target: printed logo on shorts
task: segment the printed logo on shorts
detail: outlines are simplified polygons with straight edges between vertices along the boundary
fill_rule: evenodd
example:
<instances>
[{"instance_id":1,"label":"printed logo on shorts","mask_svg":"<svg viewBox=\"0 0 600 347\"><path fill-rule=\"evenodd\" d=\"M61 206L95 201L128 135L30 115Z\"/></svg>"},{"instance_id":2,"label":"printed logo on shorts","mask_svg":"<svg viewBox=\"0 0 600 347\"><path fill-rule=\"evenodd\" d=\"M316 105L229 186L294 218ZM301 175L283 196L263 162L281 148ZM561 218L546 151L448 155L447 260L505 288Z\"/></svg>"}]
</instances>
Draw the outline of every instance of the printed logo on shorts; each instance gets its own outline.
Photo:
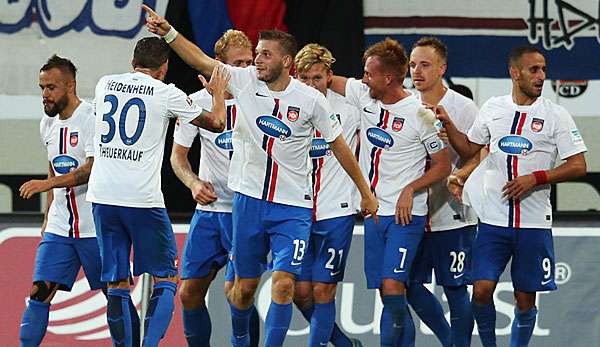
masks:
<instances>
[{"instance_id":1,"label":"printed logo on shorts","mask_svg":"<svg viewBox=\"0 0 600 347\"><path fill-rule=\"evenodd\" d=\"M533 118L531 124L531 130L536 133L541 131L543 129L544 121L543 119L535 118Z\"/></svg>"},{"instance_id":2,"label":"printed logo on shorts","mask_svg":"<svg viewBox=\"0 0 600 347\"><path fill-rule=\"evenodd\" d=\"M292 122L294 122L298 120L300 113L300 107L288 106L287 115L287 119Z\"/></svg>"}]
</instances>

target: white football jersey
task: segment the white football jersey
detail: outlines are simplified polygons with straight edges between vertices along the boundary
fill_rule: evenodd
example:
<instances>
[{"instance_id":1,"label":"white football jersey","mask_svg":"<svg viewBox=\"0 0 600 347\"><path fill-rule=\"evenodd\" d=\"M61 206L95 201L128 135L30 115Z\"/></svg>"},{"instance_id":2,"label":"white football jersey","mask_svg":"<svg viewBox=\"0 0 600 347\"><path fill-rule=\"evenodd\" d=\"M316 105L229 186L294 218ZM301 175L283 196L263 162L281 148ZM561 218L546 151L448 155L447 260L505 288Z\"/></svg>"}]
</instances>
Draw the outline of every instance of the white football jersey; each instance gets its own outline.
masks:
<instances>
[{"instance_id":1,"label":"white football jersey","mask_svg":"<svg viewBox=\"0 0 600 347\"><path fill-rule=\"evenodd\" d=\"M207 211L220 212L231 212L233 192L227 187L227 183L229 172L230 161L233 154L232 135L233 129L235 125L239 110L234 99L225 100L227 112L227 119L225 128L222 133L215 133L192 125L194 124L177 122L175 127L174 136L174 142L185 147L191 147L195 137L198 135L200 140L200 156L198 176L202 181L211 182L218 200L206 205L197 204L196 209ZM208 110L212 110L212 96L204 89L190 95L191 99L202 108Z\"/></svg>"},{"instance_id":2,"label":"white football jersey","mask_svg":"<svg viewBox=\"0 0 600 347\"><path fill-rule=\"evenodd\" d=\"M95 160L90 179L87 199L93 203L142 208L165 207L161 187L161 170L165 140L169 119L179 117L181 122L189 122L201 114L202 109L190 100L186 94L172 84L168 85L144 73L135 72L116 75L108 75L100 78L95 91L95 107L96 115L94 145L95 153Z\"/></svg>"},{"instance_id":3,"label":"white football jersey","mask_svg":"<svg viewBox=\"0 0 600 347\"><path fill-rule=\"evenodd\" d=\"M81 101L80 105L76 108L71 117L62 121L58 116L54 117L44 116L40 123L40 132L42 141L46 148L49 162L56 176L66 174L85 164L87 158L94 156L93 144L94 128L94 111L91 105L85 101ZM53 193L54 198L48 212L46 232L66 237L84 238L96 236L92 213L91 203L87 202L85 197L88 187L87 183L76 187L54 188Z\"/></svg>"},{"instance_id":4,"label":"white football jersey","mask_svg":"<svg viewBox=\"0 0 600 347\"><path fill-rule=\"evenodd\" d=\"M537 186L521 199L503 199L502 188L507 182L519 176L527 175L539 170L548 170L554 168L557 154L564 159L587 150L582 138L571 116L566 109L541 96L531 106L519 106L514 103L511 95L490 98L482 107L468 135L470 141L482 145L490 144L489 154L467 180L463 194L464 201L472 206L482 222L499 226L521 228L550 228L552 223L552 210L550 202L550 185Z\"/></svg>"},{"instance_id":5,"label":"white football jersey","mask_svg":"<svg viewBox=\"0 0 600 347\"><path fill-rule=\"evenodd\" d=\"M316 221L343 216L351 215L356 213L356 200L359 192L352 180L339 163L330 149L328 144L321 136L320 132L316 131L311 146L310 155L312 162L312 171L314 212ZM360 125L360 114L357 108L347 103L344 97L328 89L326 97L330 104L336 117L342 126L344 139L354 154L357 143L357 132Z\"/></svg>"},{"instance_id":6,"label":"white football jersey","mask_svg":"<svg viewBox=\"0 0 600 347\"><path fill-rule=\"evenodd\" d=\"M280 92L270 91L265 82L258 80L255 66L241 68L226 66L231 74L229 89L236 99L239 106L243 111L238 118L233 135L234 152L230 169L229 187L233 190L252 197L277 203L309 208L313 207L310 169L309 165L309 152L314 131L319 130L326 142L333 142L343 131L328 102L320 92L292 78L286 89Z\"/></svg>"},{"instance_id":7,"label":"white football jersey","mask_svg":"<svg viewBox=\"0 0 600 347\"><path fill-rule=\"evenodd\" d=\"M422 118L416 114L421 105L414 93L394 104L388 105L371 98L369 94L369 88L359 80L349 79L346 85L346 99L361 110L360 148L359 161L362 172L378 199L380 205L378 215L389 216L395 215L396 204L400 194L406 185L421 177L424 172L428 153L433 154L445 148L434 127L425 124ZM412 215L427 216L427 192L424 190L414 193Z\"/></svg>"},{"instance_id":8,"label":"white football jersey","mask_svg":"<svg viewBox=\"0 0 600 347\"><path fill-rule=\"evenodd\" d=\"M434 232L455 229L470 225L477 225L477 218L473 211L467 206L460 203L450 194L446 185L446 179L436 183L430 187L428 201L429 213L429 217L426 224L426 230ZM444 108L459 131L466 134L471 127L478 113L478 108L472 100L450 89L448 89L439 103ZM453 148L449 145L449 151L452 167L452 172L457 170L463 165L459 156ZM416 95L420 100L420 92Z\"/></svg>"}]
</instances>

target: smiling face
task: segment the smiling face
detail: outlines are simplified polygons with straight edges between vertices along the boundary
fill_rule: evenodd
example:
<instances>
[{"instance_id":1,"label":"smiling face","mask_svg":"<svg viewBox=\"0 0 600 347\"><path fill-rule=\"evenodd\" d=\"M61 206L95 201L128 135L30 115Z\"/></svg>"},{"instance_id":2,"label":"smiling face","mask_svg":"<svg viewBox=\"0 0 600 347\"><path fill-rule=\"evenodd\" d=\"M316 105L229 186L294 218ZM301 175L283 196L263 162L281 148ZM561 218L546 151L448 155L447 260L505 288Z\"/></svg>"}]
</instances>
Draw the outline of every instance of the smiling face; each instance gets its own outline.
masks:
<instances>
[{"instance_id":1,"label":"smiling face","mask_svg":"<svg viewBox=\"0 0 600 347\"><path fill-rule=\"evenodd\" d=\"M62 112L68 106L70 89L73 88L74 81L64 75L60 69L56 68L52 68L40 72L39 79L39 83L42 93L44 111L48 116L53 117Z\"/></svg>"},{"instance_id":2,"label":"smiling face","mask_svg":"<svg viewBox=\"0 0 600 347\"><path fill-rule=\"evenodd\" d=\"M258 79L267 83L276 81L282 74L287 63L289 67L292 58L288 55L283 54L283 50L278 42L273 40L261 40L257 43L255 62Z\"/></svg>"},{"instance_id":3,"label":"smiling face","mask_svg":"<svg viewBox=\"0 0 600 347\"><path fill-rule=\"evenodd\" d=\"M369 88L370 97L377 100L381 100L385 94L387 88L388 88L392 78L391 74L386 72L383 67L378 57L372 56L366 59L364 67L364 72L362 82L366 84Z\"/></svg>"},{"instance_id":4,"label":"smiling face","mask_svg":"<svg viewBox=\"0 0 600 347\"><path fill-rule=\"evenodd\" d=\"M413 49L410 56L409 67L412 81L416 89L421 93L429 91L435 86L441 83L442 77L446 70L447 65L432 46L418 46Z\"/></svg>"},{"instance_id":5,"label":"smiling face","mask_svg":"<svg viewBox=\"0 0 600 347\"><path fill-rule=\"evenodd\" d=\"M333 77L333 72L329 69L327 69L323 63L315 63L310 68L305 71L298 72L298 79L302 82L318 90L326 96L327 89L331 82Z\"/></svg>"},{"instance_id":6,"label":"smiling face","mask_svg":"<svg viewBox=\"0 0 600 347\"><path fill-rule=\"evenodd\" d=\"M542 92L543 86L546 76L546 63L543 55L535 52L530 53L524 53L516 63L510 68L510 72L513 83L518 89L522 93L526 96L533 99L540 96Z\"/></svg>"}]
</instances>

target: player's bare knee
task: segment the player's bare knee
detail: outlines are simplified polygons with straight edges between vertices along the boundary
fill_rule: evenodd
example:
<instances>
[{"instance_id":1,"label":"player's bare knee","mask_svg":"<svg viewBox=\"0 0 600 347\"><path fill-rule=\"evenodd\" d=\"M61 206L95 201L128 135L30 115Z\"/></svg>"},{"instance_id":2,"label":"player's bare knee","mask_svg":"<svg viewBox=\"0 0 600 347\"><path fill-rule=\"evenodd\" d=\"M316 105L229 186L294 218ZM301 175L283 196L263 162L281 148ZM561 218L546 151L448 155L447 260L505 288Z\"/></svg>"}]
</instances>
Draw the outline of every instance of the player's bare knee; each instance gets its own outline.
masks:
<instances>
[{"instance_id":1,"label":"player's bare knee","mask_svg":"<svg viewBox=\"0 0 600 347\"><path fill-rule=\"evenodd\" d=\"M53 282L41 281L37 281L33 283L30 295L30 299L33 300L45 303L50 303L55 294L58 289L58 284Z\"/></svg>"},{"instance_id":2,"label":"player's bare knee","mask_svg":"<svg viewBox=\"0 0 600 347\"><path fill-rule=\"evenodd\" d=\"M535 307L536 296L536 292L527 292L515 291L514 294L516 305L519 311L524 312L528 311L533 308Z\"/></svg>"},{"instance_id":3,"label":"player's bare knee","mask_svg":"<svg viewBox=\"0 0 600 347\"><path fill-rule=\"evenodd\" d=\"M313 301L312 296L313 296L312 287L312 283L307 281L302 281L300 282L296 282L295 287L293 300L295 304L298 308L303 309L307 308L313 305Z\"/></svg>"},{"instance_id":4,"label":"player's bare knee","mask_svg":"<svg viewBox=\"0 0 600 347\"><path fill-rule=\"evenodd\" d=\"M272 284L272 297L275 302L279 304L286 304L291 302L294 294L294 279L289 277L280 277L276 279L274 277Z\"/></svg>"},{"instance_id":5,"label":"player's bare knee","mask_svg":"<svg viewBox=\"0 0 600 347\"><path fill-rule=\"evenodd\" d=\"M235 283L233 291L234 291L234 300L236 304L240 304L244 306L251 304L253 301L256 290L258 285L258 281L246 280L240 280Z\"/></svg>"},{"instance_id":6,"label":"player's bare knee","mask_svg":"<svg viewBox=\"0 0 600 347\"><path fill-rule=\"evenodd\" d=\"M406 287L404 283L396 280L390 279L385 279L382 281L381 290L381 294L384 295L402 295L406 294Z\"/></svg>"},{"instance_id":7,"label":"player's bare knee","mask_svg":"<svg viewBox=\"0 0 600 347\"><path fill-rule=\"evenodd\" d=\"M109 288L128 289L130 288L130 284L129 279L122 279L122 280L110 282L107 283L107 287Z\"/></svg>"},{"instance_id":8,"label":"player's bare knee","mask_svg":"<svg viewBox=\"0 0 600 347\"><path fill-rule=\"evenodd\" d=\"M194 309L199 307L205 305L204 299L206 294L206 291L201 290L200 286L197 285L195 286L187 281L182 281L182 284L179 290L178 294L181 301L182 305L185 309Z\"/></svg>"},{"instance_id":9,"label":"player's bare knee","mask_svg":"<svg viewBox=\"0 0 600 347\"><path fill-rule=\"evenodd\" d=\"M230 300L231 298L231 294L233 289L234 283L233 281L226 281L224 282L224 286L223 288L225 297Z\"/></svg>"},{"instance_id":10,"label":"player's bare knee","mask_svg":"<svg viewBox=\"0 0 600 347\"><path fill-rule=\"evenodd\" d=\"M482 283L479 281L474 284L473 289L473 294L472 301L478 304L483 305L491 303L493 299L493 295L495 287L495 285L491 285L487 283ZM488 282L490 281L485 281Z\"/></svg>"},{"instance_id":11,"label":"player's bare knee","mask_svg":"<svg viewBox=\"0 0 600 347\"><path fill-rule=\"evenodd\" d=\"M337 285L336 283L326 283L316 282L313 287L313 292L314 302L321 304L332 302L335 298Z\"/></svg>"}]
</instances>

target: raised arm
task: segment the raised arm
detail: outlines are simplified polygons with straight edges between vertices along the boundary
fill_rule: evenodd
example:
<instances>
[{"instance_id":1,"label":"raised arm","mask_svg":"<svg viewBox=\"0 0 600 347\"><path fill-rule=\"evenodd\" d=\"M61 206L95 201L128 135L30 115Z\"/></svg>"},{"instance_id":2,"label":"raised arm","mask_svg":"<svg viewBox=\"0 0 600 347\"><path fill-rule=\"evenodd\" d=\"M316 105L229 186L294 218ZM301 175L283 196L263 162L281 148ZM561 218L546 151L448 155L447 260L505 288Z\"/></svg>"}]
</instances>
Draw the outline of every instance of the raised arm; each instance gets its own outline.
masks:
<instances>
[{"instance_id":1,"label":"raised arm","mask_svg":"<svg viewBox=\"0 0 600 347\"><path fill-rule=\"evenodd\" d=\"M220 64L213 69L210 82L206 83L205 79L200 74L198 77L205 86L212 94L212 108L211 112L204 110L198 117L191 121L192 124L210 131L219 133L224 130L226 123L226 118L225 93L227 84L229 79L229 75L224 65Z\"/></svg>"},{"instance_id":2,"label":"raised arm","mask_svg":"<svg viewBox=\"0 0 600 347\"><path fill-rule=\"evenodd\" d=\"M346 85L348 78L340 76L334 75L331 83L332 84L328 87L335 92L345 97Z\"/></svg>"},{"instance_id":3,"label":"raised arm","mask_svg":"<svg viewBox=\"0 0 600 347\"><path fill-rule=\"evenodd\" d=\"M209 56L193 43L180 34L163 18L146 5L141 5L147 14L146 25L149 31L164 38L169 45L177 54L185 62L190 66L199 71L205 75L210 75L215 67L219 62Z\"/></svg>"},{"instance_id":4,"label":"raised arm","mask_svg":"<svg viewBox=\"0 0 600 347\"><path fill-rule=\"evenodd\" d=\"M72 187L88 183L89 178L94 160L94 157L88 157L83 165L72 171L66 174L58 176L55 176L51 167L49 169L49 174L47 179L41 180L31 180L23 184L19 189L21 198L29 199L34 195L38 193L49 191L54 188Z\"/></svg>"},{"instance_id":5,"label":"raised arm","mask_svg":"<svg viewBox=\"0 0 600 347\"><path fill-rule=\"evenodd\" d=\"M378 218L376 214L378 207L378 201L371 191L368 184L362 175L359 167L354 155L344 140L343 135L339 135L333 142L329 143L331 149L337 160L353 181L357 187L361 195L361 210L365 216L373 216L376 222L378 222Z\"/></svg>"}]
</instances>

